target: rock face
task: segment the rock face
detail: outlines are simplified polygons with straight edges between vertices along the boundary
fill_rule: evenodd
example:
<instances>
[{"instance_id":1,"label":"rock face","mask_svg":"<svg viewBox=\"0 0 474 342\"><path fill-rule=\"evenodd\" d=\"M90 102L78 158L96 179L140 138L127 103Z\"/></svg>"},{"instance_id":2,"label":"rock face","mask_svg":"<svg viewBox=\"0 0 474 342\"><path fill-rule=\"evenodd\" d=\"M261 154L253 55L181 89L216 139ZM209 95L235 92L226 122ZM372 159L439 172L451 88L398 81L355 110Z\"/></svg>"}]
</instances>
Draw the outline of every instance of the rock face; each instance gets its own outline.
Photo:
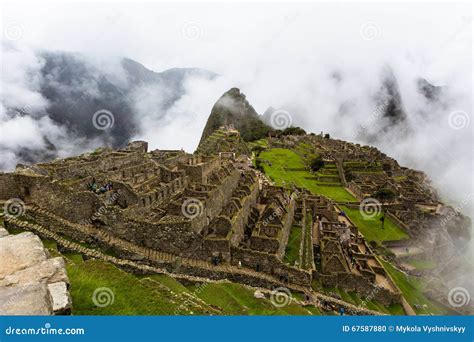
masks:
<instances>
[{"instance_id":1,"label":"rock face","mask_svg":"<svg viewBox=\"0 0 474 342\"><path fill-rule=\"evenodd\" d=\"M259 115L247 100L245 95L237 88L232 88L221 96L214 105L203 132L200 142L200 145L216 130L223 126L232 126L239 131L242 138L246 141L256 140L264 137L273 129L265 124L261 119Z\"/></svg>"},{"instance_id":2,"label":"rock face","mask_svg":"<svg viewBox=\"0 0 474 342\"><path fill-rule=\"evenodd\" d=\"M71 314L71 299L68 291L69 283L63 258L59 257L50 258L49 253L44 247L39 237L30 232L26 232L16 235L9 235L5 228L0 228L0 259L9 261L0 263L0 315L38 315Z\"/></svg>"}]
</instances>

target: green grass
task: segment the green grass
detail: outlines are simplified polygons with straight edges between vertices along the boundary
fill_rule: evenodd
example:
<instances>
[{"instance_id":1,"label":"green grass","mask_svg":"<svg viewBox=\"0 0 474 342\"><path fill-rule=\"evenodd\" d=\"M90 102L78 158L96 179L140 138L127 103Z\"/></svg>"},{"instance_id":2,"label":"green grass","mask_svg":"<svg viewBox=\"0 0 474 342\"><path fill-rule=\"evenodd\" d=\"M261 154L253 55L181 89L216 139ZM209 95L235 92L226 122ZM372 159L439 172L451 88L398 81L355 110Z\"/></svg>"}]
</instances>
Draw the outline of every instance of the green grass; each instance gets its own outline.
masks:
<instances>
[{"instance_id":1,"label":"green grass","mask_svg":"<svg viewBox=\"0 0 474 342\"><path fill-rule=\"evenodd\" d=\"M262 138L264 139L261 139L254 141L248 143L250 149L255 146L257 146L264 147L264 148L268 147L268 140L266 138Z\"/></svg>"},{"instance_id":2,"label":"green grass","mask_svg":"<svg viewBox=\"0 0 474 342\"><path fill-rule=\"evenodd\" d=\"M340 206L341 210L343 210L359 229L366 239L368 241L375 241L380 244L384 241L391 240L409 239L409 235L396 225L390 218L386 217L383 230L381 227L382 225L380 219L383 213L378 213L374 218L367 218L362 215L358 208L356 209L352 209L345 206Z\"/></svg>"},{"instance_id":3,"label":"green grass","mask_svg":"<svg viewBox=\"0 0 474 342\"><path fill-rule=\"evenodd\" d=\"M331 292L338 294L342 300L357 306L361 306L366 308L372 310L387 314L396 315L406 315L401 304L394 304L389 306L385 306L377 301L371 300L369 301L365 300L356 293L354 292L348 292L342 289L338 288L332 288L330 289L325 289L324 293L325 291L328 295Z\"/></svg>"},{"instance_id":4,"label":"green grass","mask_svg":"<svg viewBox=\"0 0 474 342\"><path fill-rule=\"evenodd\" d=\"M430 260L410 259L411 260L407 260L406 263L414 267L419 270L427 270L436 268L437 264L435 261Z\"/></svg>"},{"instance_id":5,"label":"green grass","mask_svg":"<svg viewBox=\"0 0 474 342\"><path fill-rule=\"evenodd\" d=\"M288 263L288 264L292 265L296 264L294 263L299 260L299 254L302 235L302 228L298 226L292 226L286 249L284 258L284 262Z\"/></svg>"},{"instance_id":6,"label":"green grass","mask_svg":"<svg viewBox=\"0 0 474 342\"><path fill-rule=\"evenodd\" d=\"M336 201L351 202L358 202L355 198L341 186L326 186L317 184L315 180L305 178L311 177L316 177L308 171L286 171L285 168L307 168L300 156L292 150L279 148L275 148L270 150L262 152L259 157L262 161L262 165L266 174L278 185L282 185L284 181L288 185L292 182L298 186L309 190L314 194L321 194ZM271 162L271 166L264 162L265 161Z\"/></svg>"},{"instance_id":7,"label":"green grass","mask_svg":"<svg viewBox=\"0 0 474 342\"><path fill-rule=\"evenodd\" d=\"M267 295L265 299L259 299L254 297L254 291L238 284L225 282L220 283L209 283L201 285L193 285L188 287L189 290L208 303L221 308L227 313L233 315L304 315L321 314L317 308L312 308L309 310L305 307L291 303L280 308L273 305Z\"/></svg>"},{"instance_id":8,"label":"green grass","mask_svg":"<svg viewBox=\"0 0 474 342\"><path fill-rule=\"evenodd\" d=\"M435 314L440 315L447 314L446 310L432 302L422 293L423 287L423 283L418 279L408 275L398 270L388 262L380 260L383 266L387 272L392 278L395 283L400 290L407 301L418 314ZM421 307L419 309L415 308L417 304Z\"/></svg>"},{"instance_id":9,"label":"green grass","mask_svg":"<svg viewBox=\"0 0 474 342\"><path fill-rule=\"evenodd\" d=\"M72 263L68 264L67 269L71 284L70 292L72 297L73 305L73 314L78 315L160 315L173 314L179 304L173 303L171 298L161 293L151 284L142 281L133 275L120 270L111 264L96 260L88 260L81 263ZM109 305L101 307L94 304L93 299L94 291L99 288L108 288L113 293L114 301Z\"/></svg>"},{"instance_id":10,"label":"green grass","mask_svg":"<svg viewBox=\"0 0 474 342\"><path fill-rule=\"evenodd\" d=\"M194 314L209 314L205 309L213 308L218 311L213 314L236 315L246 314L255 315L321 315L320 309L313 307L304 307L295 303L279 308L273 305L267 295L265 299L258 299L254 297L254 291L242 285L234 283L214 283L185 286L177 280L166 275L158 274L147 276L138 276L122 271L113 265L103 261L92 259L84 261L80 254L70 253L58 253L56 243L48 240L42 240L45 246L53 256L64 256L67 262L66 266L71 285L70 292L72 298L74 315L161 315L190 314L190 312L182 309L183 304ZM93 300L94 292L100 288L108 288L113 296L113 301L108 305L101 307L96 305ZM298 295L294 293L294 298L301 299ZM194 298L191 304L188 298ZM197 298L204 299L203 304Z\"/></svg>"},{"instance_id":11,"label":"green grass","mask_svg":"<svg viewBox=\"0 0 474 342\"><path fill-rule=\"evenodd\" d=\"M258 299L254 297L254 291L242 285L234 283L208 283L185 286L177 280L168 276L159 274L141 277L125 272L110 264L99 260L90 260L84 261L79 254L68 254L67 272L71 282L70 292L73 302L73 314L78 315L158 315L189 314L189 312L179 308L184 304L195 314L207 314L203 307L212 307L225 315L306 315L321 314L317 308L309 308L293 303L281 308L275 307L268 298L264 299ZM99 288L108 288L113 292L114 300L112 304L102 307L95 305L92 298L94 291ZM200 298L205 302L198 305L188 303L189 294L193 298Z\"/></svg>"}]
</instances>

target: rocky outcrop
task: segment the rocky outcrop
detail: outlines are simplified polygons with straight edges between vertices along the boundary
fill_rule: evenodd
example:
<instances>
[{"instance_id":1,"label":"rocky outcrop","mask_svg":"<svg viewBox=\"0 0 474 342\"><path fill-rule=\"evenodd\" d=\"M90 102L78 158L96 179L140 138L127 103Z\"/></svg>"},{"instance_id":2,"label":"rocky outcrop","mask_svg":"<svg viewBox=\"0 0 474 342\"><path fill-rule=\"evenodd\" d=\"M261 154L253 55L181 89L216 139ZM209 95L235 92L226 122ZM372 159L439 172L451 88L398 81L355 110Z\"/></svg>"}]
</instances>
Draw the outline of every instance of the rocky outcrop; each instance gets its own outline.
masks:
<instances>
[{"instance_id":1,"label":"rocky outcrop","mask_svg":"<svg viewBox=\"0 0 474 342\"><path fill-rule=\"evenodd\" d=\"M70 295L68 291L69 283L63 257L51 258L38 236L30 232L26 232L15 235L9 235L5 229L0 227L0 260L9 260L0 264L0 315L33 315L70 314L72 305Z\"/></svg>"}]
</instances>

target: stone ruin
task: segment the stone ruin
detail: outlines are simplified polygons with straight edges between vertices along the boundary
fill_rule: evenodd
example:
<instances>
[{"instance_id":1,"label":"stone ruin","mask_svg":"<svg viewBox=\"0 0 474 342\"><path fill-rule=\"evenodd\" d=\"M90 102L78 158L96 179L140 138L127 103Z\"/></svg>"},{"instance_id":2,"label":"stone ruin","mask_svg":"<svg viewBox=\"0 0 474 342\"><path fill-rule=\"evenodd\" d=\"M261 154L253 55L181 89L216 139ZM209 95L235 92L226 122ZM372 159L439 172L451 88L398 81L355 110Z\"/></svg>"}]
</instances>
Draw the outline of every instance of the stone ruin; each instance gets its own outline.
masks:
<instances>
[{"instance_id":1,"label":"stone ruin","mask_svg":"<svg viewBox=\"0 0 474 342\"><path fill-rule=\"evenodd\" d=\"M148 152L147 142L137 141L120 150L102 149L76 157L57 160L28 167L20 165L13 173L0 173L0 199L6 201L13 199L20 199L25 206L23 217L6 216L5 224L8 229L21 228L55 240L61 250L71 250L107 260L132 272L165 272L216 279L226 279L258 287L286 286L304 292L310 290L314 279L326 286L340 286L367 296L374 296L386 305L400 301L400 295L352 222L340 218L336 204L321 196L314 196L302 189L288 189L272 185L259 173L227 152L213 155L188 154L181 150L156 150ZM303 234L299 265L289 265L284 260L290 234L294 226L302 227ZM107 256L100 250L107 250Z\"/></svg>"}]
</instances>

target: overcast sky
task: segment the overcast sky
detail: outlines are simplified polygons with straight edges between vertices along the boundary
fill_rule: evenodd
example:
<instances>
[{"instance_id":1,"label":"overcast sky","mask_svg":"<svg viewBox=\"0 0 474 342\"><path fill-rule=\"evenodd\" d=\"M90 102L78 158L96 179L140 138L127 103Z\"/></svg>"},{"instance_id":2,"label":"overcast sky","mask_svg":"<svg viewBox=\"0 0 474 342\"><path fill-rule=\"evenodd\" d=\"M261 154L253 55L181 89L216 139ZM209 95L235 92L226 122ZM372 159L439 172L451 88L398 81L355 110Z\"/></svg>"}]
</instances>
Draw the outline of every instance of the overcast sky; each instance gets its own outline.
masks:
<instances>
[{"instance_id":1,"label":"overcast sky","mask_svg":"<svg viewBox=\"0 0 474 342\"><path fill-rule=\"evenodd\" d=\"M143 115L143 130L136 138L149 140L152 148L184 148L192 153L197 144L211 107L221 94L233 86L239 87L260 114L268 107L296 106L308 131L334 133L337 137L353 141L358 125L367 121L374 109L370 98L380 85L380 71L388 64L397 78L406 109L415 132L410 138L399 141L394 135L377 145L385 152L397 158L402 164L427 171L448 198L460 203L467 196L472 196L472 190L466 189L466 182L471 182L473 150L472 143L472 9L469 4L437 3L412 4L408 3L325 4L321 3L233 4L131 3L127 4L88 2L69 4L58 2L44 5L37 1L26 3L16 1L2 4L3 39L27 48L79 52L96 60L102 68L116 70L118 57L129 57L156 71L174 67L199 67L213 71L222 76L213 82L187 82L187 95L172 109L173 122L156 125ZM433 84L449 86L452 100L447 108L431 108L421 101L414 88L414 79L422 76ZM352 101L354 107L347 121L334 121L335 116L342 104ZM461 112L461 120L470 121L460 129L454 129L448 125L449 115L455 111ZM343 75L344 82L337 87L329 82L334 71ZM16 79L17 66L2 71L10 81ZM423 116L428 111L436 112L430 120ZM4 134L4 144L14 141L13 136L6 139ZM43 127L51 124L42 122Z\"/></svg>"}]
</instances>

